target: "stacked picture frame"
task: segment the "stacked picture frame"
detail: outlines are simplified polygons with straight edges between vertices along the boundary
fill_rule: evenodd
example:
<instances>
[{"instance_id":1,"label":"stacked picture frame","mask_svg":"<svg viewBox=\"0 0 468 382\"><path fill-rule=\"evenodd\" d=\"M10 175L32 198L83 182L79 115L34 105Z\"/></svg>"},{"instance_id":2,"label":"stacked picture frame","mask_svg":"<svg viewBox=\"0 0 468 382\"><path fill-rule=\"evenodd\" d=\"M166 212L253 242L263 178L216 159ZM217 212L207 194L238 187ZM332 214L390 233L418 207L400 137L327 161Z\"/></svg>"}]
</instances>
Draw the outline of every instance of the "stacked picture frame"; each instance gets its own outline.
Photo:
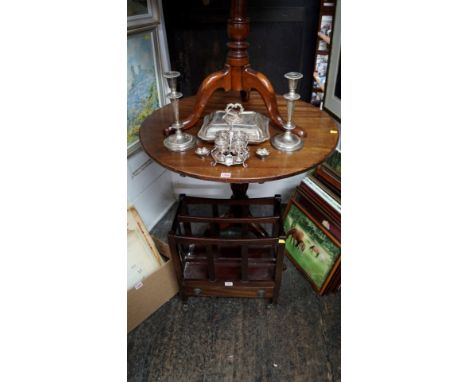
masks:
<instances>
[{"instance_id":1,"label":"stacked picture frame","mask_svg":"<svg viewBox=\"0 0 468 382\"><path fill-rule=\"evenodd\" d=\"M341 153L337 150L330 156L326 162L319 166L305 178L297 188L284 213L283 221L286 238L285 249L289 259L310 283L316 292L321 295L337 291L341 285Z\"/></svg>"}]
</instances>

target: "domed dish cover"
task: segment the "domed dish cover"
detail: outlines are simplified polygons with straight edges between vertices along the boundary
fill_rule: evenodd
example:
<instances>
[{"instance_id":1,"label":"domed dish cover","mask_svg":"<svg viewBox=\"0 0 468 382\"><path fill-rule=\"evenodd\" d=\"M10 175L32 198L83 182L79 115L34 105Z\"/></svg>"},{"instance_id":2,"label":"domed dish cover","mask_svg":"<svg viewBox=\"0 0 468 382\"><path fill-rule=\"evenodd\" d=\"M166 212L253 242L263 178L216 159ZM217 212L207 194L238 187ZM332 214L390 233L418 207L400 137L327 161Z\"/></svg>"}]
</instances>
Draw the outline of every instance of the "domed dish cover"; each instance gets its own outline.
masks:
<instances>
[{"instance_id":1,"label":"domed dish cover","mask_svg":"<svg viewBox=\"0 0 468 382\"><path fill-rule=\"evenodd\" d=\"M226 130L231 127L230 120L235 118L232 122L232 127L233 131L241 131L247 134L249 144L256 144L264 142L270 138L269 127L269 119L262 114L252 111L245 111L241 104L228 104L226 110L221 111L216 111L205 116L203 124L198 133L198 137L203 140L211 142L215 140L216 134L219 131ZM237 112L233 106L235 105L239 105L236 107L241 110ZM227 116L227 108L231 105Z\"/></svg>"}]
</instances>

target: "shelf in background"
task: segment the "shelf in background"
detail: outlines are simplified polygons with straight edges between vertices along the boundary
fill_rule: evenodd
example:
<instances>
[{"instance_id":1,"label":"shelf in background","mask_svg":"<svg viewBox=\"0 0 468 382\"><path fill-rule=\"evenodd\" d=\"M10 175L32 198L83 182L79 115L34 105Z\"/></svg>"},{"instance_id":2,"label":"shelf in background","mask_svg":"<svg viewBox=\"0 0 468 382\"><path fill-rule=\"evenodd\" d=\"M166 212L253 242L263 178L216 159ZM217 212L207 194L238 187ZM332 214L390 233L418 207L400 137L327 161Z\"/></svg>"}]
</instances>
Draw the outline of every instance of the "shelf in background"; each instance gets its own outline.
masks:
<instances>
[{"instance_id":1,"label":"shelf in background","mask_svg":"<svg viewBox=\"0 0 468 382\"><path fill-rule=\"evenodd\" d=\"M324 84L321 83L319 79L318 73L314 71L313 76L315 80L318 84L320 88L323 92L325 91Z\"/></svg>"},{"instance_id":2,"label":"shelf in background","mask_svg":"<svg viewBox=\"0 0 468 382\"><path fill-rule=\"evenodd\" d=\"M320 32L318 32L318 34L319 38L320 38L328 44L330 44L330 37Z\"/></svg>"}]
</instances>

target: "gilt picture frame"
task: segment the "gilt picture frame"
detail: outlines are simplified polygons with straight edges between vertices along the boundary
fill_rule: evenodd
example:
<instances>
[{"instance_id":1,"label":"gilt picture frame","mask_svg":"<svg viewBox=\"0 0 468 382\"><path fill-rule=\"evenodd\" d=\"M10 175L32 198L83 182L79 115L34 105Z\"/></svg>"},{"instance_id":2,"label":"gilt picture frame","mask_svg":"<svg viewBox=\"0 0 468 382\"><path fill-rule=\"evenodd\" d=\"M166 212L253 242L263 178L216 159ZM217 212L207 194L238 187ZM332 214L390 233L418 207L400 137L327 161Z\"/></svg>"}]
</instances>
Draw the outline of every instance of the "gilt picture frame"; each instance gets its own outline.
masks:
<instances>
[{"instance_id":1,"label":"gilt picture frame","mask_svg":"<svg viewBox=\"0 0 468 382\"><path fill-rule=\"evenodd\" d=\"M298 203L292 197L284 214L283 222L286 235L286 254L291 261L310 283L315 291L320 295L324 294L333 279L335 274L340 267L341 259L341 244L312 216Z\"/></svg>"}]
</instances>

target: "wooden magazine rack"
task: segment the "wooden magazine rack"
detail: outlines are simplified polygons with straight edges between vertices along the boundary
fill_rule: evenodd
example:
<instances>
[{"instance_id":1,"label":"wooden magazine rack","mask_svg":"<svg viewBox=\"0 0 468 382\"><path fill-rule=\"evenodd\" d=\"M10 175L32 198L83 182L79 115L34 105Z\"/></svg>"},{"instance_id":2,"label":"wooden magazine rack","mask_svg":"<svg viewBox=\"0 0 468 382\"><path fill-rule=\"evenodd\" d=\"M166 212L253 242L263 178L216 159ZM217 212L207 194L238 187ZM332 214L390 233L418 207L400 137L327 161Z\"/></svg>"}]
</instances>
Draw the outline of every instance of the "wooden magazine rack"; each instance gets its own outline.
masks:
<instances>
[{"instance_id":1,"label":"wooden magazine rack","mask_svg":"<svg viewBox=\"0 0 468 382\"><path fill-rule=\"evenodd\" d=\"M208 296L264 298L273 303L277 303L282 276L285 240L281 215L280 197L250 199L246 200L198 198L181 195L177 213L168 237L180 290L180 298L185 302L189 296ZM246 217L232 217L222 212L227 212L234 207L262 211L254 216ZM262 225L266 235L260 238L249 232L248 226L252 224ZM264 211L269 209L271 213Z\"/></svg>"}]
</instances>

